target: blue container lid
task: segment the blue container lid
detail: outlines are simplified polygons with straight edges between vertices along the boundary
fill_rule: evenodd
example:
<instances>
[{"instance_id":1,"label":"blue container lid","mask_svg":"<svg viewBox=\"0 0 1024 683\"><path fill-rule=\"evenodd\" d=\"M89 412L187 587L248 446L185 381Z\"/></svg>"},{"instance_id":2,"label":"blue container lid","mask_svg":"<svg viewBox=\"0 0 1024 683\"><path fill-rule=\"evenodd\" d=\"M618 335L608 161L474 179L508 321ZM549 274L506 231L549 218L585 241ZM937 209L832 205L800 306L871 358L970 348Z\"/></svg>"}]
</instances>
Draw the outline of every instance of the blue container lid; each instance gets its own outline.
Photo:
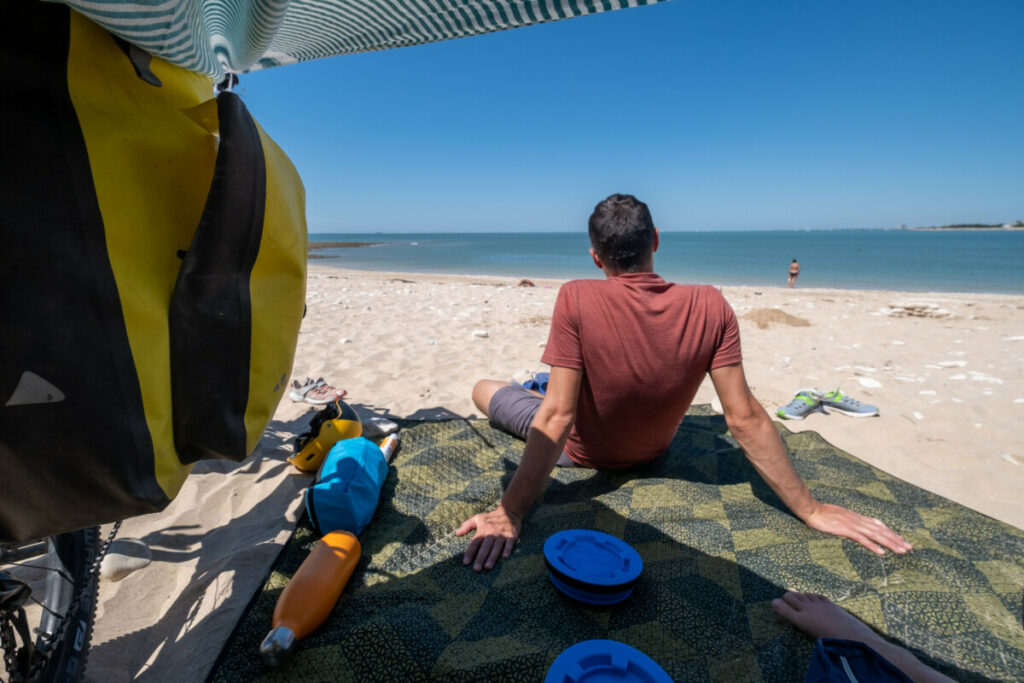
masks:
<instances>
[{"instance_id":1,"label":"blue container lid","mask_svg":"<svg viewBox=\"0 0 1024 683\"><path fill-rule=\"evenodd\" d=\"M626 644L609 640L590 640L573 645L561 653L549 669L544 683L672 683L672 679L658 664L645 654Z\"/></svg>"},{"instance_id":2,"label":"blue container lid","mask_svg":"<svg viewBox=\"0 0 1024 683\"><path fill-rule=\"evenodd\" d=\"M595 530L574 529L558 532L548 538L544 546L545 561L553 584L572 598L593 604L612 604L628 597L639 578L642 570L642 559L635 549L614 536Z\"/></svg>"}]
</instances>

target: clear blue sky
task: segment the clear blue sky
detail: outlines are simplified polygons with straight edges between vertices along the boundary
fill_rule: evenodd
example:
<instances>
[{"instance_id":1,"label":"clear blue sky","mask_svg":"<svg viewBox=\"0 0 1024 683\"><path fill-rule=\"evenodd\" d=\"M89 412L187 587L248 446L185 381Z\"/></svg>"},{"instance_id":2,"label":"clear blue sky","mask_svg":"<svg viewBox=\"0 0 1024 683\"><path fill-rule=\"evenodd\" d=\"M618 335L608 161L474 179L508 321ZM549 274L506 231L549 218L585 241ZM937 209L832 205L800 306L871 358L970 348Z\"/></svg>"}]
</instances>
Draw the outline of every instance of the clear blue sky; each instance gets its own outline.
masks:
<instances>
[{"instance_id":1,"label":"clear blue sky","mask_svg":"<svg viewBox=\"0 0 1024 683\"><path fill-rule=\"evenodd\" d=\"M675 0L666 3L423 46L333 58L243 75L238 91L258 120L293 159L306 184L309 227L312 232L581 230L595 202L612 192L632 192L649 203L657 225L664 230L788 229L907 226L1024 220L1024 1L966 0L960 2Z\"/></svg>"}]
</instances>

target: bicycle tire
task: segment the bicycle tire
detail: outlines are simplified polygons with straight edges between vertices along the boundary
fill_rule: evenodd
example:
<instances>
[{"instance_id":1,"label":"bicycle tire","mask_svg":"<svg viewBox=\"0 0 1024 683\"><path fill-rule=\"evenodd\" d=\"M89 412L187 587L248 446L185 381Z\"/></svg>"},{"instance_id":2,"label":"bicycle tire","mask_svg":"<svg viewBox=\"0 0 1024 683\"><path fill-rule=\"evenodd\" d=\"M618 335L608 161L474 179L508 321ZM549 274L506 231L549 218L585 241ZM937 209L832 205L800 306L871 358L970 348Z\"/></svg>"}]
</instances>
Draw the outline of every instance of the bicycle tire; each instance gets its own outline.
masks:
<instances>
[{"instance_id":1,"label":"bicycle tire","mask_svg":"<svg viewBox=\"0 0 1024 683\"><path fill-rule=\"evenodd\" d=\"M52 537L48 559L52 569L62 569L72 581L66 581L56 572L52 572L48 579L46 600L48 605L52 594L58 602L60 609L54 610L59 614L66 613L76 592L80 596L74 612L68 616L67 624L59 641L52 643L49 660L38 680L42 683L78 683L84 674L98 600L98 572L93 570L99 548L99 528L92 527ZM48 620L44 617L42 624L45 630Z\"/></svg>"},{"instance_id":2,"label":"bicycle tire","mask_svg":"<svg viewBox=\"0 0 1024 683\"><path fill-rule=\"evenodd\" d=\"M93 570L99 548L99 529L92 527L47 538L47 553L42 559L47 573L40 602L44 605L34 639L35 651L30 670L38 668L42 658L46 659L44 666L30 675L31 683L78 683L83 678L98 600L98 573Z\"/></svg>"}]
</instances>

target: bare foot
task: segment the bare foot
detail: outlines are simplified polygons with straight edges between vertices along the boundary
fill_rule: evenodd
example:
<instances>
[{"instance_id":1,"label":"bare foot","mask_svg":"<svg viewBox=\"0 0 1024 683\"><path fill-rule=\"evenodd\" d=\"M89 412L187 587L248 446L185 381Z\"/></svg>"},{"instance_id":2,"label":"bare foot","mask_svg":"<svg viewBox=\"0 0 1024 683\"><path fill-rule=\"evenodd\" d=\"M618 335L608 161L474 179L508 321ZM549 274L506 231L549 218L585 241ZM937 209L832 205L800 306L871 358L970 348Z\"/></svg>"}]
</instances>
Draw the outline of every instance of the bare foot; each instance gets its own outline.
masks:
<instances>
[{"instance_id":1,"label":"bare foot","mask_svg":"<svg viewBox=\"0 0 1024 683\"><path fill-rule=\"evenodd\" d=\"M870 627L825 597L818 594L787 592L783 597L772 601L772 607L775 614L788 621L813 638L825 637L860 641L870 645L882 639Z\"/></svg>"},{"instance_id":2,"label":"bare foot","mask_svg":"<svg viewBox=\"0 0 1024 683\"><path fill-rule=\"evenodd\" d=\"M815 638L823 637L859 641L869 646L918 683L941 683L952 682L949 678L922 663L908 650L888 642L861 621L825 597L818 594L787 592L783 597L772 601L773 611L780 617L788 621L805 633Z\"/></svg>"}]
</instances>

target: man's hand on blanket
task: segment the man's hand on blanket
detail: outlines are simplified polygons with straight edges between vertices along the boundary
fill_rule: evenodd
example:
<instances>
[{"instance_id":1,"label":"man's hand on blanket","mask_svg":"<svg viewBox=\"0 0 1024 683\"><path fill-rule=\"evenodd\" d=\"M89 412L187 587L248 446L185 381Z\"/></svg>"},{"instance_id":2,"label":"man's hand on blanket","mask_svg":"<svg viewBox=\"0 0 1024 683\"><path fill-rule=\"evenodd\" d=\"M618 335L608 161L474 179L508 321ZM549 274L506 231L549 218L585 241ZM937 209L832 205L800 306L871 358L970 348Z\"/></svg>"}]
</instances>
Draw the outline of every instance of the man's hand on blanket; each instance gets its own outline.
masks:
<instances>
[{"instance_id":1,"label":"man's hand on blanket","mask_svg":"<svg viewBox=\"0 0 1024 683\"><path fill-rule=\"evenodd\" d=\"M466 551L463 558L464 565L473 565L473 570L478 572L482 569L492 569L500 557L509 558L522 527L522 519L500 506L490 512L477 514L462 524L456 532L457 537L475 530L475 534Z\"/></svg>"},{"instance_id":2,"label":"man's hand on blanket","mask_svg":"<svg viewBox=\"0 0 1024 683\"><path fill-rule=\"evenodd\" d=\"M880 520L868 517L839 506L819 503L815 511L804 520L808 526L823 532L852 539L873 552L884 555L886 548L900 555L912 549L911 545L895 532L890 529Z\"/></svg>"}]
</instances>

